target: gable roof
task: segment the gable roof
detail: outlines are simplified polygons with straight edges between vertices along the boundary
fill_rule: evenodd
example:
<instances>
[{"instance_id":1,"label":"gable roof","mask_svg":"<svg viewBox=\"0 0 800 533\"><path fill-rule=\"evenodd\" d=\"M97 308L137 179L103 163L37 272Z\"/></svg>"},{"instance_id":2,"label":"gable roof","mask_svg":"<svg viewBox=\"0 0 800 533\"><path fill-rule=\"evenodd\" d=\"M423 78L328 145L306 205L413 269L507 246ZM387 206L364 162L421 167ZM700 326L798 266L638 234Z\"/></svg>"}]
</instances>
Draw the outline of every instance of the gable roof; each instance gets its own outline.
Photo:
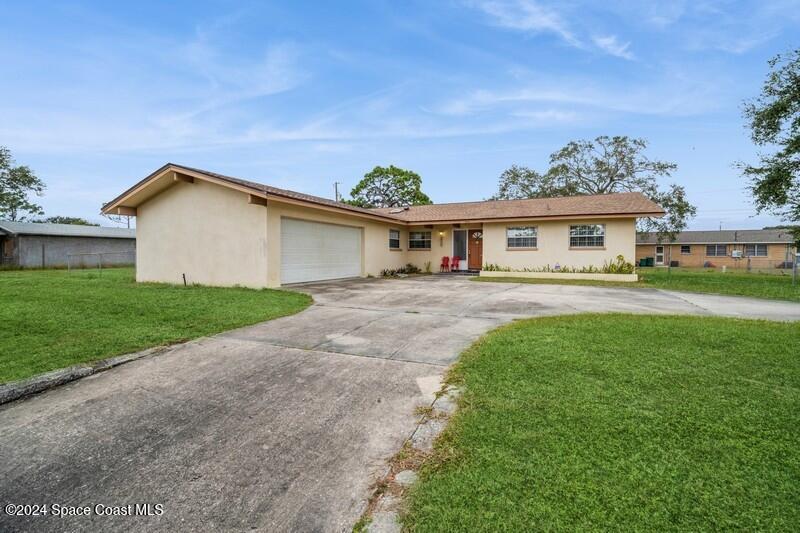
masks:
<instances>
[{"instance_id":1,"label":"gable roof","mask_svg":"<svg viewBox=\"0 0 800 533\"><path fill-rule=\"evenodd\" d=\"M623 216L627 217L662 216L664 210L640 193L624 193L541 199L483 201L413 206L406 208L387 208L367 209L353 206L332 200L186 166L167 163L102 207L104 213L117 212L118 209L135 208L144 201L170 185L162 179L172 171L192 178L204 179L222 185L231 187L264 198L316 205L325 209L343 211L358 216L373 218L404 224L470 221L500 219L573 218L588 216ZM151 193L146 192L148 187L153 187ZM158 180L163 182L156 186Z\"/></svg>"},{"instance_id":2,"label":"gable roof","mask_svg":"<svg viewBox=\"0 0 800 533\"><path fill-rule=\"evenodd\" d=\"M790 230L730 230L690 231L679 232L671 243L678 244L719 244L742 243L794 243L794 238ZM657 244L657 233L638 233L636 244Z\"/></svg>"},{"instance_id":3,"label":"gable roof","mask_svg":"<svg viewBox=\"0 0 800 533\"><path fill-rule=\"evenodd\" d=\"M104 205L102 211L108 213L121 206L126 207L137 207L126 203L125 199L168 171L175 171L197 177L210 179L212 181L235 185L265 198L269 198L270 196L303 202L351 212L355 214L392 220L394 217L377 213L372 210L353 206L332 200L316 196L279 188L251 181L172 163L167 163L118 196L113 200Z\"/></svg>"},{"instance_id":4,"label":"gable roof","mask_svg":"<svg viewBox=\"0 0 800 533\"><path fill-rule=\"evenodd\" d=\"M391 214L410 223L500 219L599 216L660 216L665 213L659 206L638 192L612 194L514 200L497 200L413 206L400 210L393 208L381 208L374 211Z\"/></svg>"},{"instance_id":5,"label":"gable roof","mask_svg":"<svg viewBox=\"0 0 800 533\"><path fill-rule=\"evenodd\" d=\"M40 235L51 236L121 238L135 239L135 229L111 227L64 224L40 223L9 221L0 221L0 232L16 235Z\"/></svg>"}]
</instances>

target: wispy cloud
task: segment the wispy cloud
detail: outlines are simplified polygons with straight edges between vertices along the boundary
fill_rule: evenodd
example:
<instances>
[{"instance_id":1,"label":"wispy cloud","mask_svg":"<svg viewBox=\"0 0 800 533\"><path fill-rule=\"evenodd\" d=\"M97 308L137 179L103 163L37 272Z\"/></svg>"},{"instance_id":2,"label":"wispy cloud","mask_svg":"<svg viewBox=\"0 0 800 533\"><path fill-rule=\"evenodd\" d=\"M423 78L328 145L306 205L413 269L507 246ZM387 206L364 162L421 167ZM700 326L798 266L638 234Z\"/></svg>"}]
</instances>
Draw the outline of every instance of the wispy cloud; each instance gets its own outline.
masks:
<instances>
[{"instance_id":1,"label":"wispy cloud","mask_svg":"<svg viewBox=\"0 0 800 533\"><path fill-rule=\"evenodd\" d=\"M607 36L595 36L592 40L597 47L609 54L614 56L629 60L635 59L634 55L630 50L630 42L620 43L615 35L609 35Z\"/></svg>"},{"instance_id":2,"label":"wispy cloud","mask_svg":"<svg viewBox=\"0 0 800 533\"><path fill-rule=\"evenodd\" d=\"M567 24L555 10L547 8L532 0L491 0L478 2L474 5L488 15L495 25L506 28L520 31L536 33L550 33L556 35L569 45L581 48L582 43L568 28Z\"/></svg>"}]
</instances>

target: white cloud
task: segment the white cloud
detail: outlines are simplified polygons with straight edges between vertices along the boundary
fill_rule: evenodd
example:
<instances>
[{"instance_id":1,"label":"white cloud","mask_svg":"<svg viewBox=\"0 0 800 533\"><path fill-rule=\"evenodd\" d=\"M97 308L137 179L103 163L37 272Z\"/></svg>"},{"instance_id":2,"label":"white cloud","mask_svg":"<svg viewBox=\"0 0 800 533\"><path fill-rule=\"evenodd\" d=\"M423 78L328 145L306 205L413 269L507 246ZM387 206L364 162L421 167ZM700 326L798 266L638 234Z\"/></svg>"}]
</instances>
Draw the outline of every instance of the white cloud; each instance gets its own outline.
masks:
<instances>
[{"instance_id":1,"label":"white cloud","mask_svg":"<svg viewBox=\"0 0 800 533\"><path fill-rule=\"evenodd\" d=\"M630 42L622 43L618 41L616 35L609 35L607 36L597 36L593 37L594 44L602 50L611 55L629 60L633 60L635 55L629 50Z\"/></svg>"},{"instance_id":2,"label":"white cloud","mask_svg":"<svg viewBox=\"0 0 800 533\"><path fill-rule=\"evenodd\" d=\"M551 33L558 36L567 43L580 48L582 44L569 29L567 25L556 11L547 8L532 0L491 0L481 1L473 4L491 17L494 24L501 27L527 32L538 33Z\"/></svg>"}]
</instances>

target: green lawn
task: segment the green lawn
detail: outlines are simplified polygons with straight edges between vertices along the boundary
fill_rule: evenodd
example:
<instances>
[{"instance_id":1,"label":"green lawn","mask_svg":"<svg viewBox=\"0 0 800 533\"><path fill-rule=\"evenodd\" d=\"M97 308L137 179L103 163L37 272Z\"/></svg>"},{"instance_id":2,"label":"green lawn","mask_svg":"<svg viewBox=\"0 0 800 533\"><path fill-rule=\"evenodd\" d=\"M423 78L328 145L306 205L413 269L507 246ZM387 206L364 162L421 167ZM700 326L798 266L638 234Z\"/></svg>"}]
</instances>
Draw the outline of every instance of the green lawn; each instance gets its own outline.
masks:
<instances>
[{"instance_id":1,"label":"green lawn","mask_svg":"<svg viewBox=\"0 0 800 533\"><path fill-rule=\"evenodd\" d=\"M412 490L404 525L411 531L649 530L702 531L732 529L797 531L800 519L800 325L717 318L614 315L581 315L520 321L489 334L464 353L450 377L465 388L460 407L422 470L420 481Z\"/></svg>"},{"instance_id":2,"label":"green lawn","mask_svg":"<svg viewBox=\"0 0 800 533\"><path fill-rule=\"evenodd\" d=\"M475 281L486 282L502 282L571 285L582 285L620 287L645 287L694 292L744 296L773 299L800 301L800 281L793 287L791 275L785 275L729 272L723 274L719 271L707 270L674 268L670 270L661 268L638 269L641 281L632 283L579 280L552 280L525 278L470 278Z\"/></svg>"},{"instance_id":3,"label":"green lawn","mask_svg":"<svg viewBox=\"0 0 800 533\"><path fill-rule=\"evenodd\" d=\"M310 304L311 299L306 295L287 291L234 288L218 288L135 283L133 269L111 269L101 271L73 271L53 270L0 272L0 382L22 379L36 374L72 365L202 336L298 312Z\"/></svg>"}]
</instances>

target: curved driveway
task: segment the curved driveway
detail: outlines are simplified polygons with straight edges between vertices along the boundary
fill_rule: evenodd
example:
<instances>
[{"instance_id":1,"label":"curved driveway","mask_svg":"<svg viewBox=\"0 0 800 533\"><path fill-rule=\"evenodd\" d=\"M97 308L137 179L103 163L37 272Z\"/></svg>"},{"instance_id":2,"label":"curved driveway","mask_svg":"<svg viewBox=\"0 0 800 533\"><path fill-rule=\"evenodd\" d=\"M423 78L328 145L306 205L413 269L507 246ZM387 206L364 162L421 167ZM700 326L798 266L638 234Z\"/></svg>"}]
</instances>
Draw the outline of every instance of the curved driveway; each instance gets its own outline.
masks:
<instances>
[{"instance_id":1,"label":"curved driveway","mask_svg":"<svg viewBox=\"0 0 800 533\"><path fill-rule=\"evenodd\" d=\"M386 461L415 428L414 406L430 402L443 370L464 348L486 331L516 318L582 312L683 313L800 321L800 304L652 290L474 282L458 277L433 276L400 280L355 280L298 287L314 296L315 304L302 313L173 347L158 356L147 357L39 395L0 407L0 503L93 505L163 504L163 515L150 517L10 518L0 511L0 530L146 529L153 530L270 530L347 531L363 510L370 483L380 475Z\"/></svg>"}]
</instances>

